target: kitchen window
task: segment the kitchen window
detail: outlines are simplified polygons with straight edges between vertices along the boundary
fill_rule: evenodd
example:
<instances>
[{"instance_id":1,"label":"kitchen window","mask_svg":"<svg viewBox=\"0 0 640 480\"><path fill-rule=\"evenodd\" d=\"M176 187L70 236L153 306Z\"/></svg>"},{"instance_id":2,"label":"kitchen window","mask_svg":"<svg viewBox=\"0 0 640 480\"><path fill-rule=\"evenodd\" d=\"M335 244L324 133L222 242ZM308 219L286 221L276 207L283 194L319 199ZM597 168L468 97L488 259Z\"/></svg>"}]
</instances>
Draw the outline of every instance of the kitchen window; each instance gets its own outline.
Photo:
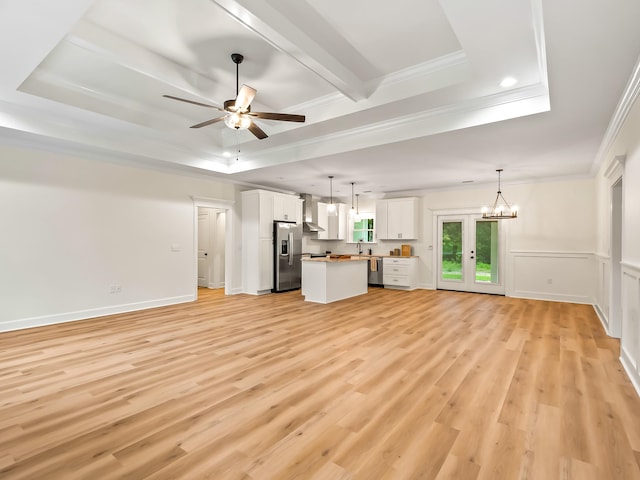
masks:
<instances>
[{"instance_id":1,"label":"kitchen window","mask_svg":"<svg viewBox=\"0 0 640 480\"><path fill-rule=\"evenodd\" d=\"M375 243L375 213L361 212L358 219L350 215L348 222L349 226L348 239L349 239L347 243L356 243L360 242L365 243Z\"/></svg>"}]
</instances>

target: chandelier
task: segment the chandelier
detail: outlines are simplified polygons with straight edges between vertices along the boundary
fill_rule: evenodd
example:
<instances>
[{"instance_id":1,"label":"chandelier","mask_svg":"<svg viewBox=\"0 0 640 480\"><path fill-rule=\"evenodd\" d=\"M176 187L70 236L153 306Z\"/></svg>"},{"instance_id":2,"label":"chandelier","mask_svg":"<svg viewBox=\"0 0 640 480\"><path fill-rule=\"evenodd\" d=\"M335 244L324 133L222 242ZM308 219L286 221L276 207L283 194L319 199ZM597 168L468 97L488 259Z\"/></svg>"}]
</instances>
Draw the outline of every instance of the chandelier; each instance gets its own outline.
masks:
<instances>
[{"instance_id":1,"label":"chandelier","mask_svg":"<svg viewBox=\"0 0 640 480\"><path fill-rule=\"evenodd\" d=\"M503 169L497 169L498 175L498 189L496 197L491 208L483 207L482 212L482 217L486 219L510 219L517 218L518 207L514 205L512 207L505 199L501 191L500 176Z\"/></svg>"}]
</instances>

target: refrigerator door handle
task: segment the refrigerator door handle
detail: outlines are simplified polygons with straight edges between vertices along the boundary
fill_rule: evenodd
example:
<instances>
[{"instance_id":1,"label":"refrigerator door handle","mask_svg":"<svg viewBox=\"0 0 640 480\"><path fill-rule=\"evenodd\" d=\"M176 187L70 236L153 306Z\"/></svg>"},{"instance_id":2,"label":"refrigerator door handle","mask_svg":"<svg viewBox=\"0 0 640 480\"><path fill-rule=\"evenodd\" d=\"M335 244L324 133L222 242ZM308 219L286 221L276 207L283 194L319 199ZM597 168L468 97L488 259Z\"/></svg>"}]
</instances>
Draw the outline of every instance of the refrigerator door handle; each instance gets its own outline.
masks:
<instances>
[{"instance_id":1,"label":"refrigerator door handle","mask_svg":"<svg viewBox=\"0 0 640 480\"><path fill-rule=\"evenodd\" d=\"M293 241L293 233L289 231L288 236L288 241L289 247L288 251L289 255L288 261L289 265L293 265L293 248L292 248L294 244Z\"/></svg>"}]
</instances>

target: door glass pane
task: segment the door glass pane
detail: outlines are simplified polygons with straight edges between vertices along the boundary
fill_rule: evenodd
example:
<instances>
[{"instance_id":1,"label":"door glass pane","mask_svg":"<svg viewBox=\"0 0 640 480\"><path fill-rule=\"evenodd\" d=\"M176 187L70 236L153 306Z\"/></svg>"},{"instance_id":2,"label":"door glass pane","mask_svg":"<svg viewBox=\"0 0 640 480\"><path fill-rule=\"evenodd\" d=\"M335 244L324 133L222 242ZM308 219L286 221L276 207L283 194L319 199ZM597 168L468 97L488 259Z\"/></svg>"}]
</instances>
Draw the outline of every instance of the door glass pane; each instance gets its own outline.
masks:
<instances>
[{"instance_id":1,"label":"door glass pane","mask_svg":"<svg viewBox=\"0 0 640 480\"><path fill-rule=\"evenodd\" d=\"M447 280L463 280L462 253L463 246L462 241L463 225L461 221L453 222L442 222L442 244L440 250L442 253L441 264L442 266L440 274L442 279Z\"/></svg>"},{"instance_id":2,"label":"door glass pane","mask_svg":"<svg viewBox=\"0 0 640 480\"><path fill-rule=\"evenodd\" d=\"M492 221L476 221L476 236L475 240L476 250L476 270L475 281L481 283L491 283L495 284L499 283L498 272L499 272L498 251L498 221L494 220Z\"/></svg>"}]
</instances>

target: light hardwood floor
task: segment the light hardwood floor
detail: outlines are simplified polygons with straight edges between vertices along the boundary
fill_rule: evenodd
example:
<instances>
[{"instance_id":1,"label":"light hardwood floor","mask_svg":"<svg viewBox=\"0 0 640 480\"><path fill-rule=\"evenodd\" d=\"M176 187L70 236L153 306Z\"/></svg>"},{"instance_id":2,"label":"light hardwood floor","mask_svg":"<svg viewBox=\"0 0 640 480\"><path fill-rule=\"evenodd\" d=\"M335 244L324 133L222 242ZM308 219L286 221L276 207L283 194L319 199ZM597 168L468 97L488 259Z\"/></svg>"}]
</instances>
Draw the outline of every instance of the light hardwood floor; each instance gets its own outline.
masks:
<instances>
[{"instance_id":1,"label":"light hardwood floor","mask_svg":"<svg viewBox=\"0 0 640 480\"><path fill-rule=\"evenodd\" d=\"M332 479L470 479L530 479L623 480L640 479L640 400L618 363L619 341L607 337L590 306L441 291L397 291L372 288L368 295L326 305L304 303L299 291L258 297L241 295L226 297L219 291L201 290L195 303L0 334L0 479Z\"/></svg>"}]
</instances>

